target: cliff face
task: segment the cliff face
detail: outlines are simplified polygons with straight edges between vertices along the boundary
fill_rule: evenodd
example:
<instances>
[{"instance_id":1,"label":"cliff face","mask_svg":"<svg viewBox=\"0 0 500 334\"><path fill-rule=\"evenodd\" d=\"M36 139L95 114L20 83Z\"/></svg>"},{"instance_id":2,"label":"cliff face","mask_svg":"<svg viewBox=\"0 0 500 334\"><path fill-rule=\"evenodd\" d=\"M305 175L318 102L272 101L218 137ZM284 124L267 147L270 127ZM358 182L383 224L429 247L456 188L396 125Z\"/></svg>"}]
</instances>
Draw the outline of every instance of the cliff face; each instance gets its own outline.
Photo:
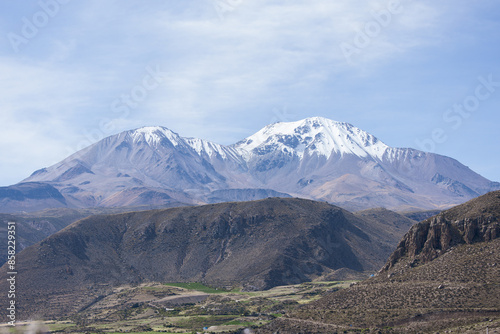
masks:
<instances>
[{"instance_id":1,"label":"cliff face","mask_svg":"<svg viewBox=\"0 0 500 334\"><path fill-rule=\"evenodd\" d=\"M446 211L413 226L401 241L380 273L371 278L327 295L316 301L298 308L257 330L258 334L285 333L330 333L348 328L352 332L362 332L367 328L376 328L385 333L438 333L471 331L475 333L486 332L486 327L500 329L500 299L494 297L500 295L500 192L492 192Z\"/></svg>"},{"instance_id":2,"label":"cliff face","mask_svg":"<svg viewBox=\"0 0 500 334\"><path fill-rule=\"evenodd\" d=\"M500 237L500 192L496 191L439 214L413 226L400 243L381 271L387 271L395 266L398 262L407 261L412 266L429 262L433 260L452 247L462 244L473 244L479 242L490 241Z\"/></svg>"}]
</instances>

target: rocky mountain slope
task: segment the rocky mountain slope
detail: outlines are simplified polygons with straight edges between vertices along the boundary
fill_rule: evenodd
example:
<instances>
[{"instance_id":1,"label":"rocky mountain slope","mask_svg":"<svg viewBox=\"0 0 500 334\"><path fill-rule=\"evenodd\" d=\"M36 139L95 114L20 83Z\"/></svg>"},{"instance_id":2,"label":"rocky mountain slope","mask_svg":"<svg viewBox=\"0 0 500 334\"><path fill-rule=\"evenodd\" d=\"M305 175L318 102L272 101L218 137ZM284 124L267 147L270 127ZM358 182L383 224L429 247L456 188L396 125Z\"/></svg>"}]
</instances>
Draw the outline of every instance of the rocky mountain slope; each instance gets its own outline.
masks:
<instances>
[{"instance_id":1,"label":"rocky mountain slope","mask_svg":"<svg viewBox=\"0 0 500 334\"><path fill-rule=\"evenodd\" d=\"M449 210L413 226L403 239L384 267L376 276L349 288L329 295L320 300L298 310L262 329L260 333L274 333L277 329L281 333L328 333L335 331L374 328L389 333L417 333L442 331L463 332L467 330L476 333L485 331L486 327L499 330L500 316L500 227L500 192L496 191L485 195Z\"/></svg>"},{"instance_id":2,"label":"rocky mountain slope","mask_svg":"<svg viewBox=\"0 0 500 334\"><path fill-rule=\"evenodd\" d=\"M412 149L391 148L372 135L351 125L318 117L314 117L295 122L277 123L267 126L253 135L233 145L226 146L199 139L185 138L164 127L147 127L124 132L107 138L69 157L56 165L38 170L17 186L0 188L0 211L9 212L33 207L110 207L183 203L196 204L232 200L249 200L279 195L324 200L352 210L380 207L400 210L448 208L490 191L500 189L499 183L489 181L453 159ZM37 199L12 191L27 186L50 187L51 192Z\"/></svg>"},{"instance_id":3,"label":"rocky mountain slope","mask_svg":"<svg viewBox=\"0 0 500 334\"><path fill-rule=\"evenodd\" d=\"M430 262L453 247L491 241L500 237L500 192L493 192L458 207L453 208L413 226L395 250L382 270L389 271L394 267L408 261L405 265L416 266Z\"/></svg>"},{"instance_id":4,"label":"rocky mountain slope","mask_svg":"<svg viewBox=\"0 0 500 334\"><path fill-rule=\"evenodd\" d=\"M12 214L4 214L0 213L0 240L7 240L7 226L8 222L16 222L16 251L19 252L25 248L38 242L66 227L72 223L87 217L98 214L111 214L134 211L149 210L149 207L105 208L71 209L65 208L58 208L50 209L28 213ZM7 243L0 243L0 253L7 254ZM7 257L0 257L0 267L6 262Z\"/></svg>"},{"instance_id":5,"label":"rocky mountain slope","mask_svg":"<svg viewBox=\"0 0 500 334\"><path fill-rule=\"evenodd\" d=\"M401 227L390 223L366 221L342 209L325 203L299 199L272 198L260 201L216 204L194 207L186 207L111 215L92 216L77 222L19 253L17 258L18 282L18 316L22 318L41 316L60 316L78 311L105 295L113 286L146 282L202 282L214 286L241 286L248 290L269 288L274 286L308 281L332 273L341 268L353 271L371 271L380 268L404 232ZM0 269L1 277L6 277L7 265ZM0 280L0 289L7 289L5 280Z\"/></svg>"},{"instance_id":6,"label":"rocky mountain slope","mask_svg":"<svg viewBox=\"0 0 500 334\"><path fill-rule=\"evenodd\" d=\"M0 214L0 236L1 240L8 240L8 231L7 227L8 222L16 222L16 251L18 252L31 245L62 229L83 216L77 215L70 215L62 217L41 216L35 217L23 217L6 214ZM8 246L7 242L0 244L0 251L3 254L7 254ZM2 256L0 259L0 266L4 264L7 260L7 256Z\"/></svg>"}]
</instances>

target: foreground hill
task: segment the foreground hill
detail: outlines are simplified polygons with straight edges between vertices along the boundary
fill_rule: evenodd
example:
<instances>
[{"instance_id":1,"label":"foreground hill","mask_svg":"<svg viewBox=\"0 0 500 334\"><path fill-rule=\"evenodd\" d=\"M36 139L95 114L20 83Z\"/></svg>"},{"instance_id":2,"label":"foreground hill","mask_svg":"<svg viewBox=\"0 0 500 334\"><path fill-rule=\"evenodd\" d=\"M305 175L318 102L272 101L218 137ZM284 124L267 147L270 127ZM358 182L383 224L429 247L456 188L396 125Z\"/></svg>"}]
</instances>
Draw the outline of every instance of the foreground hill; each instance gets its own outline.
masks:
<instances>
[{"instance_id":1,"label":"foreground hill","mask_svg":"<svg viewBox=\"0 0 500 334\"><path fill-rule=\"evenodd\" d=\"M366 221L342 209L325 203L299 199L272 198L253 202L228 203L111 215L92 216L75 223L37 244L27 248L18 255L18 316L25 318L37 316L61 316L75 312L102 298L113 286L146 282L202 282L214 286L241 286L248 290L270 288L274 286L304 282L326 275L334 274L336 270L373 271L381 267L406 229L399 225ZM6 280L1 280L0 289L6 288ZM1 268L2 278L6 274L7 266Z\"/></svg>"},{"instance_id":2,"label":"foreground hill","mask_svg":"<svg viewBox=\"0 0 500 334\"><path fill-rule=\"evenodd\" d=\"M65 215L59 215L55 216L50 214L50 212L37 216L24 216L4 214L0 214L0 240L8 240L8 222L16 222L16 251L18 252L27 247L36 243L67 226L71 223L86 216L76 211L74 212L69 212ZM8 246L7 242L0 244L0 250L1 254L8 254L7 250ZM2 256L0 259L0 266L4 264L7 260L7 256ZM65 209L65 210L72 211L72 210Z\"/></svg>"},{"instance_id":3,"label":"foreground hill","mask_svg":"<svg viewBox=\"0 0 500 334\"><path fill-rule=\"evenodd\" d=\"M34 244L75 222L79 220L93 215L102 214L111 214L135 211L141 211L150 210L150 207L121 207L119 208L94 208L80 209L56 208L27 213L27 212L15 214L4 214L0 213L0 240L7 240L7 222L16 222L16 251L19 252L25 248ZM0 254L7 254L7 243L0 243ZM7 257L0 257L0 266L6 262Z\"/></svg>"},{"instance_id":4,"label":"foreground hill","mask_svg":"<svg viewBox=\"0 0 500 334\"><path fill-rule=\"evenodd\" d=\"M353 211L376 207L384 207L395 210L445 209L490 191L500 189L500 183L489 181L452 158L416 150L390 147L372 135L350 124L313 116L301 121L271 124L235 144L226 146L195 138L186 138L164 127L148 127L127 131L104 139L49 167L38 170L20 184L9 187L0 187L1 212L32 211L48 207L114 207L184 203L195 204L292 196L327 201Z\"/></svg>"},{"instance_id":5,"label":"foreground hill","mask_svg":"<svg viewBox=\"0 0 500 334\"><path fill-rule=\"evenodd\" d=\"M499 329L500 319L500 227L500 192L493 192L454 208L413 226L403 239L384 267L377 276L344 290L329 295L277 321L260 332L271 333L279 329L281 333L328 333L343 330L367 328L385 328L385 332L433 332L448 329L468 329L475 333L485 330L487 326Z\"/></svg>"}]
</instances>

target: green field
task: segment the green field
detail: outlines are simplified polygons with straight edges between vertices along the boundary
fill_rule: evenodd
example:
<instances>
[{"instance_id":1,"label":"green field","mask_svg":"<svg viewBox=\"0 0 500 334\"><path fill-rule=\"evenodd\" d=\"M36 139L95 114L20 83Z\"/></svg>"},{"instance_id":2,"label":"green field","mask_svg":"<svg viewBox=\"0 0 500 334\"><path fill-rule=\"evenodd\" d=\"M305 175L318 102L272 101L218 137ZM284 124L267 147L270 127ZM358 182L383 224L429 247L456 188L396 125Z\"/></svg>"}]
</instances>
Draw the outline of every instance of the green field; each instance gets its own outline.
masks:
<instances>
[{"instance_id":1,"label":"green field","mask_svg":"<svg viewBox=\"0 0 500 334\"><path fill-rule=\"evenodd\" d=\"M39 324L52 333L104 333L108 334L129 333L187 333L200 332L213 333L232 332L245 328L254 328L265 324L298 306L315 300L327 293L349 286L350 282L313 282L294 285L276 287L270 290L246 292L235 289L230 291L211 287L198 283L153 283L136 286L124 286L117 288L107 296L84 311L69 318ZM10 333L25 333L29 326L20 324L16 329L12 329ZM190 298L200 296L204 299L198 302L191 302ZM184 301L176 304L181 298L188 298Z\"/></svg>"},{"instance_id":2,"label":"green field","mask_svg":"<svg viewBox=\"0 0 500 334\"><path fill-rule=\"evenodd\" d=\"M165 283L166 286L178 287L184 289L197 291L211 294L226 293L230 292L232 291L223 290L206 286L200 283Z\"/></svg>"}]
</instances>

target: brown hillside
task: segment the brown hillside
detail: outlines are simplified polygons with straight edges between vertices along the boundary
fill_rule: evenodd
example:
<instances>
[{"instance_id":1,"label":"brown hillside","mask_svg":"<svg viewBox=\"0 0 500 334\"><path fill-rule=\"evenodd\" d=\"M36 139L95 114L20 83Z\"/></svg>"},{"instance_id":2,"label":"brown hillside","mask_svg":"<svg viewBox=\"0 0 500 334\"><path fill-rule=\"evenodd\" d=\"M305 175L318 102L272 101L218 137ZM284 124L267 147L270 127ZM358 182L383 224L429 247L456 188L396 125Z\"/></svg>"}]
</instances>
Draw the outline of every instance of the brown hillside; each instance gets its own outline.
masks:
<instances>
[{"instance_id":1,"label":"brown hillside","mask_svg":"<svg viewBox=\"0 0 500 334\"><path fill-rule=\"evenodd\" d=\"M343 333L369 328L381 333L434 333L445 330L449 333L471 333L486 332L486 327L500 330L500 243L498 228L500 217L500 192L493 192L442 213L416 225L407 233L386 265L377 276L354 285L348 289L335 292L286 316L261 329L260 333L310 333Z\"/></svg>"},{"instance_id":2,"label":"brown hillside","mask_svg":"<svg viewBox=\"0 0 500 334\"><path fill-rule=\"evenodd\" d=\"M266 289L274 286L308 281L342 268L358 271L375 270L381 266L401 236L389 223L383 229L365 221L342 209L325 203L299 199L286 199L273 198L252 202L228 203L111 215L93 216L75 223L37 244L27 248L18 255L18 316L22 318L33 317L57 317L78 311L105 295L112 286L145 282L178 282L197 281L216 286L240 285L247 289ZM3 278L8 268L4 266L0 271ZM6 288L2 278L0 289Z\"/></svg>"},{"instance_id":3,"label":"brown hillside","mask_svg":"<svg viewBox=\"0 0 500 334\"><path fill-rule=\"evenodd\" d=\"M490 241L500 237L500 191L495 191L439 214L413 226L400 243L382 270L387 271L399 262L408 261L410 266L415 266L419 263L426 263L438 257L452 247L463 244L471 244L486 241Z\"/></svg>"}]
</instances>

